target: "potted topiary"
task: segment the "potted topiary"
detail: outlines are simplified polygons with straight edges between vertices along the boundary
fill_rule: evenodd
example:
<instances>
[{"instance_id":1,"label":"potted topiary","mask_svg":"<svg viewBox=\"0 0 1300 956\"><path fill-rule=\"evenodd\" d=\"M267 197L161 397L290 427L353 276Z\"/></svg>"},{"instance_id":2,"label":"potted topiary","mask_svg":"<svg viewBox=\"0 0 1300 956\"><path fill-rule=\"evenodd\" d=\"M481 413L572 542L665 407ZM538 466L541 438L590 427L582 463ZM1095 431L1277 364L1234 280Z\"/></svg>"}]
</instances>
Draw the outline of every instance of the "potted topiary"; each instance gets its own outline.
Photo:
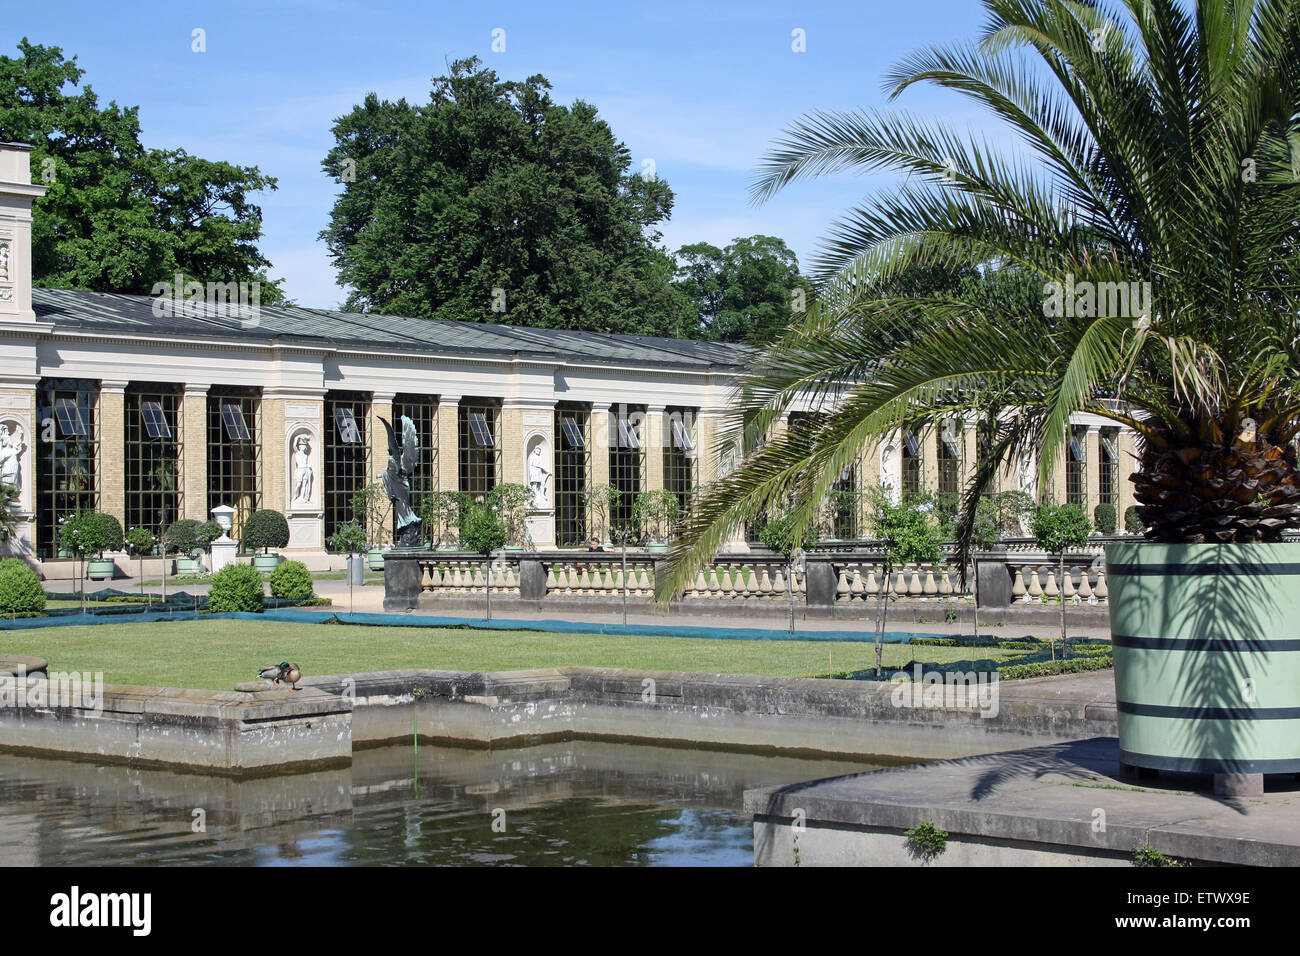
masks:
<instances>
[{"instance_id":1,"label":"potted topiary","mask_svg":"<svg viewBox=\"0 0 1300 956\"><path fill-rule=\"evenodd\" d=\"M328 541L329 547L333 552L347 554L347 579L350 585L362 585L364 581L365 560L361 555L367 547L367 537L364 529L354 521L340 525Z\"/></svg>"},{"instance_id":2,"label":"potted topiary","mask_svg":"<svg viewBox=\"0 0 1300 956\"><path fill-rule=\"evenodd\" d=\"M103 557L104 551L119 551L123 546L123 535L120 523L111 515L93 511L79 511L68 517L62 523L59 531L60 545L86 561L85 573L87 578L94 580L104 580L113 578L116 568L113 559Z\"/></svg>"},{"instance_id":3,"label":"potted topiary","mask_svg":"<svg viewBox=\"0 0 1300 956\"><path fill-rule=\"evenodd\" d=\"M1115 505L1105 502L1098 504L1094 510L1094 523L1096 532L1105 535L1112 535L1116 532L1117 524L1117 515Z\"/></svg>"},{"instance_id":4,"label":"potted topiary","mask_svg":"<svg viewBox=\"0 0 1300 956\"><path fill-rule=\"evenodd\" d=\"M212 542L222 535L220 529L213 520L205 522L194 519L180 519L171 524L163 535L163 545L164 553L177 553L175 570L178 575L203 573L204 569L200 555L208 550Z\"/></svg>"},{"instance_id":5,"label":"potted topiary","mask_svg":"<svg viewBox=\"0 0 1300 956\"><path fill-rule=\"evenodd\" d=\"M388 518L391 512L391 504L386 491L381 483L375 482L363 487L353 494L350 500L350 505L354 521L359 523L365 529L368 540L368 563L371 571L382 571L384 567L384 545Z\"/></svg>"},{"instance_id":6,"label":"potted topiary","mask_svg":"<svg viewBox=\"0 0 1300 956\"><path fill-rule=\"evenodd\" d=\"M137 526L130 529L125 536L126 551L138 559L139 587L142 595L144 592L143 558L152 553L157 543L157 537L149 529Z\"/></svg>"},{"instance_id":7,"label":"potted topiary","mask_svg":"<svg viewBox=\"0 0 1300 956\"><path fill-rule=\"evenodd\" d=\"M592 485L582 493L583 505L590 522L590 536L598 538L608 546L615 542L612 532L612 519L622 498L623 492L609 484Z\"/></svg>"},{"instance_id":8,"label":"potted topiary","mask_svg":"<svg viewBox=\"0 0 1300 956\"><path fill-rule=\"evenodd\" d=\"M633 520L645 535L648 543L647 550L653 553L665 553L668 549L668 540L680 521L681 513L680 503L676 494L666 489L653 489L640 492L636 497L633 508Z\"/></svg>"},{"instance_id":9,"label":"potted topiary","mask_svg":"<svg viewBox=\"0 0 1300 956\"><path fill-rule=\"evenodd\" d=\"M287 547L289 539L289 530L286 518L277 511L270 509L262 509L254 512L245 522L242 531L241 545L246 552L263 552L253 556L252 565L260 572L268 574L275 569L281 559L279 554L272 553L270 549Z\"/></svg>"},{"instance_id":10,"label":"potted topiary","mask_svg":"<svg viewBox=\"0 0 1300 956\"><path fill-rule=\"evenodd\" d=\"M1068 654L1065 611L1065 582L1064 553L1066 549L1086 547L1091 525L1083 508L1076 504L1055 505L1045 501L1037 509L1032 520L1031 531L1039 547L1050 554L1058 554L1058 580L1060 607L1060 625L1063 655ZM1052 642L1052 659L1055 660L1055 646Z\"/></svg>"},{"instance_id":11,"label":"potted topiary","mask_svg":"<svg viewBox=\"0 0 1300 956\"><path fill-rule=\"evenodd\" d=\"M461 540L466 548L484 556L486 611L486 619L491 621L491 572L489 559L492 551L499 549L504 545L507 537L505 525L498 513L483 504L473 504L466 515L461 530Z\"/></svg>"},{"instance_id":12,"label":"potted topiary","mask_svg":"<svg viewBox=\"0 0 1300 956\"><path fill-rule=\"evenodd\" d=\"M534 502L534 495L532 489L523 484L504 483L494 486L485 503L498 514L506 530L506 538L505 547L507 551L523 551L527 545L527 515Z\"/></svg>"}]
</instances>

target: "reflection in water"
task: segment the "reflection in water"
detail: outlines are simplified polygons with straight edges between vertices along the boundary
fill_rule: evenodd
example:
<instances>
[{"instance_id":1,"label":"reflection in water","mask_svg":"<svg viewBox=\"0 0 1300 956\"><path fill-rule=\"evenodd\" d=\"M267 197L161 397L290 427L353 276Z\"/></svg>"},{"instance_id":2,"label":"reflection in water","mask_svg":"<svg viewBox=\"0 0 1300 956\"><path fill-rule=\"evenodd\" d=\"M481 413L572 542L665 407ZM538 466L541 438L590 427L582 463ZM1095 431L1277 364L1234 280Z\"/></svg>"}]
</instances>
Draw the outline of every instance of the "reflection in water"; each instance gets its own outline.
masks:
<instances>
[{"instance_id":1,"label":"reflection in water","mask_svg":"<svg viewBox=\"0 0 1300 956\"><path fill-rule=\"evenodd\" d=\"M5 755L0 760L0 865L380 865L403 864L449 865L752 866L752 827L740 808L744 789L875 769L859 762L812 760L580 741L492 751L427 746L382 748L356 752L352 768L239 782L190 774Z\"/></svg>"}]
</instances>

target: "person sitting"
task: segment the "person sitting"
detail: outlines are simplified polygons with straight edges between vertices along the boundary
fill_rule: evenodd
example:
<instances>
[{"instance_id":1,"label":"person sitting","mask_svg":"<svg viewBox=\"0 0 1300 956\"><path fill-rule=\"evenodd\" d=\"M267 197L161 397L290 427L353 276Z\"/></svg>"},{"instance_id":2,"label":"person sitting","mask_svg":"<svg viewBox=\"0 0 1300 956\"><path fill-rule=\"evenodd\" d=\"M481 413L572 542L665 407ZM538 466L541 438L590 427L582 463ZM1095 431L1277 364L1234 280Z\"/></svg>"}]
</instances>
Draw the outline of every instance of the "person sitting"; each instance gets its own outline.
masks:
<instances>
[{"instance_id":1,"label":"person sitting","mask_svg":"<svg viewBox=\"0 0 1300 956\"><path fill-rule=\"evenodd\" d=\"M604 552L605 550L602 545L600 539L596 537L592 537L586 550L589 552Z\"/></svg>"}]
</instances>

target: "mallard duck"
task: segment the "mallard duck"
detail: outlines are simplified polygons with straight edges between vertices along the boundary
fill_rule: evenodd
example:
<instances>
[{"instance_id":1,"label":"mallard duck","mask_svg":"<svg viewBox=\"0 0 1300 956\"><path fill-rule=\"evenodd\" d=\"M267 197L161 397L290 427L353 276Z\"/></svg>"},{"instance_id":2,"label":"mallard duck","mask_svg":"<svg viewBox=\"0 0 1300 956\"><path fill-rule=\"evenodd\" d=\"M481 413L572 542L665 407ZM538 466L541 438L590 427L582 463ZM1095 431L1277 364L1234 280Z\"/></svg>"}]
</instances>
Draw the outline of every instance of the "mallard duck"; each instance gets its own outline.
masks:
<instances>
[{"instance_id":1,"label":"mallard duck","mask_svg":"<svg viewBox=\"0 0 1300 956\"><path fill-rule=\"evenodd\" d=\"M262 668L258 673L259 678L270 680L273 684L278 685L285 677L290 668L289 662L283 662L278 665L275 665Z\"/></svg>"},{"instance_id":2,"label":"mallard duck","mask_svg":"<svg viewBox=\"0 0 1300 956\"><path fill-rule=\"evenodd\" d=\"M281 681L282 680L290 684L295 691L301 689L296 686L301 677L301 672L299 666L295 663L286 663L282 665Z\"/></svg>"}]
</instances>

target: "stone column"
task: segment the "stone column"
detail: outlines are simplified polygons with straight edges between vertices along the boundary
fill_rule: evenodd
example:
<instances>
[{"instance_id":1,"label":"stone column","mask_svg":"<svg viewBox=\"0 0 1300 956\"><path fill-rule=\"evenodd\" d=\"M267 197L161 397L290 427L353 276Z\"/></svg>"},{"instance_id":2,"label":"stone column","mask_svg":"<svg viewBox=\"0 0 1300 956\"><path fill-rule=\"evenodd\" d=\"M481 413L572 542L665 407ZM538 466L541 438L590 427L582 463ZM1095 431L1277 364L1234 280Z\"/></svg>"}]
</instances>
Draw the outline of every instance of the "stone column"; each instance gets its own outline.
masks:
<instances>
[{"instance_id":1,"label":"stone column","mask_svg":"<svg viewBox=\"0 0 1300 956\"><path fill-rule=\"evenodd\" d=\"M388 442L387 431L380 419L386 419L400 437L401 431L400 422L393 419L393 400L396 393L375 391L372 395L369 418L367 425L370 450L369 473L367 477L367 484L377 480L376 475L382 474L387 467L388 459Z\"/></svg>"},{"instance_id":2,"label":"stone column","mask_svg":"<svg viewBox=\"0 0 1300 956\"><path fill-rule=\"evenodd\" d=\"M1136 433L1126 427L1121 427L1118 438L1117 483L1117 530L1125 531L1124 517L1128 508L1136 505L1133 484L1130 476L1138 470L1138 461L1134 456L1136 452Z\"/></svg>"},{"instance_id":3,"label":"stone column","mask_svg":"<svg viewBox=\"0 0 1300 956\"><path fill-rule=\"evenodd\" d=\"M524 462L526 452L523 446L523 411L522 406L504 401L500 409L499 439L501 446L501 473L498 477L501 482L512 484L526 484Z\"/></svg>"},{"instance_id":4,"label":"stone column","mask_svg":"<svg viewBox=\"0 0 1300 956\"><path fill-rule=\"evenodd\" d=\"M443 491L459 491L459 406L461 395L440 395L437 412L438 422L438 446L439 488Z\"/></svg>"},{"instance_id":5,"label":"stone column","mask_svg":"<svg viewBox=\"0 0 1300 956\"><path fill-rule=\"evenodd\" d=\"M287 468L289 455L284 436L286 419L285 400L282 395L264 389L260 402L261 426L261 462L259 479L261 484L262 508L286 514L289 503Z\"/></svg>"},{"instance_id":6,"label":"stone column","mask_svg":"<svg viewBox=\"0 0 1300 956\"><path fill-rule=\"evenodd\" d=\"M608 485L610 481L610 449L613 436L610 430L610 419L616 407L611 403L593 403L590 410L591 422L591 486Z\"/></svg>"},{"instance_id":7,"label":"stone column","mask_svg":"<svg viewBox=\"0 0 1300 956\"><path fill-rule=\"evenodd\" d=\"M16 377L6 377L0 384L0 423L8 431L11 447L16 455L18 492L14 516L16 520L15 534L9 541L0 543L0 555L33 554L37 543L35 537L35 462L40 452L43 427L35 418L35 386L38 380L34 375L27 383Z\"/></svg>"},{"instance_id":8,"label":"stone column","mask_svg":"<svg viewBox=\"0 0 1300 956\"><path fill-rule=\"evenodd\" d=\"M664 474L663 465L665 434L665 405L647 406L644 439L645 455L644 490L658 490L664 488Z\"/></svg>"},{"instance_id":9,"label":"stone column","mask_svg":"<svg viewBox=\"0 0 1300 956\"><path fill-rule=\"evenodd\" d=\"M719 437L720 421L718 414L715 410L700 410L696 417L695 437L698 466L698 479L701 485L710 484L719 477L719 465L718 458L720 451Z\"/></svg>"},{"instance_id":10,"label":"stone column","mask_svg":"<svg viewBox=\"0 0 1300 956\"><path fill-rule=\"evenodd\" d=\"M201 385L185 384L179 416L182 422L182 459L183 463L180 486L183 517L204 521L209 519L207 507L207 394L210 386L206 384Z\"/></svg>"},{"instance_id":11,"label":"stone column","mask_svg":"<svg viewBox=\"0 0 1300 956\"><path fill-rule=\"evenodd\" d=\"M99 456L96 469L100 511L114 516L125 525L125 461L124 418L124 393L126 381L101 381L99 404L97 411L99 434Z\"/></svg>"},{"instance_id":12,"label":"stone column","mask_svg":"<svg viewBox=\"0 0 1300 956\"><path fill-rule=\"evenodd\" d=\"M938 490L938 455L939 439L937 426L928 426L919 438L922 451L922 472L921 489L923 493L935 494Z\"/></svg>"}]
</instances>

